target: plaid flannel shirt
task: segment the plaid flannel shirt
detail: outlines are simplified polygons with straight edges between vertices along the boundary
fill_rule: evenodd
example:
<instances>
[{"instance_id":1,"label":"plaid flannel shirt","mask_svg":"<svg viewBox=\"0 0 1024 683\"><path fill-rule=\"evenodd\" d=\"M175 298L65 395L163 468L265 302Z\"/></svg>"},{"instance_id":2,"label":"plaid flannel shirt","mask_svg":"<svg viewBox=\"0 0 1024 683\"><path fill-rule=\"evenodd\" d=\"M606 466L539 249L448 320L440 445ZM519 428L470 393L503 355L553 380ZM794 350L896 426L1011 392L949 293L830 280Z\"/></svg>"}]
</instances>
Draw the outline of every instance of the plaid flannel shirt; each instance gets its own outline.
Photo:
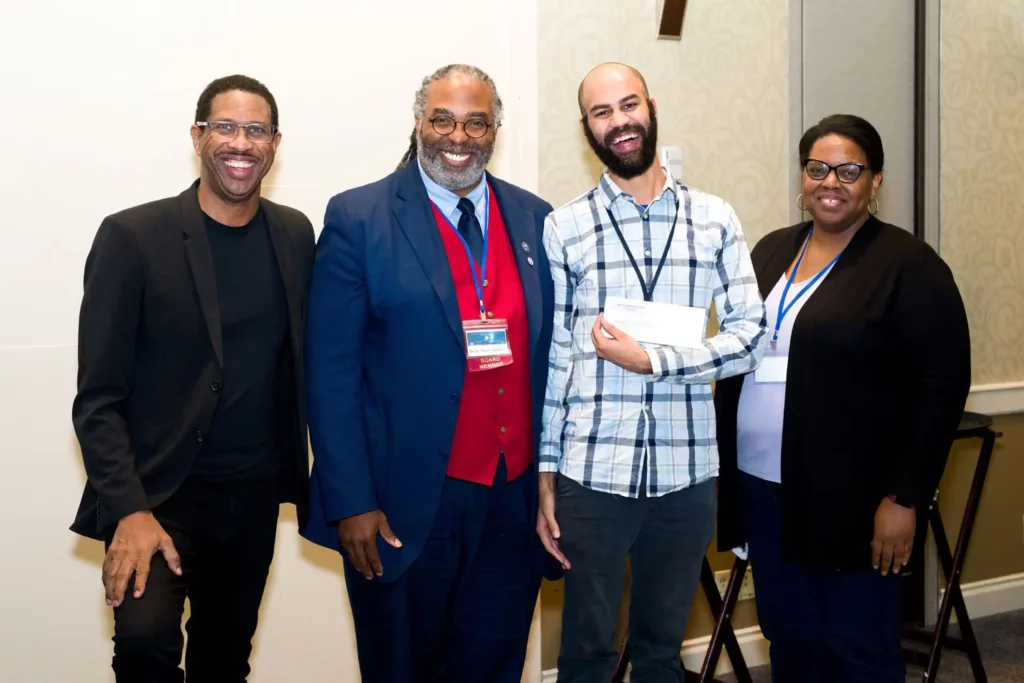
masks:
<instances>
[{"instance_id":1,"label":"plaid flannel shirt","mask_svg":"<svg viewBox=\"0 0 1024 683\"><path fill-rule=\"evenodd\" d=\"M746 241L734 210L722 199L676 183L666 169L666 186L646 208L639 205L604 173L597 187L555 211L545 220L544 241L554 280L555 316L539 456L540 472L558 472L593 490L631 497L640 496L642 473L646 473L646 495L655 497L701 483L718 475L716 428L711 386L712 381L755 370L764 354L766 319ZM612 213L647 284L651 282L665 249L674 218L677 222L674 237L651 300L705 309L707 318L714 303L720 330L699 348L645 346L654 372L648 376L632 373L597 357L590 333L608 295L643 301L643 287L608 216Z\"/></svg>"}]
</instances>

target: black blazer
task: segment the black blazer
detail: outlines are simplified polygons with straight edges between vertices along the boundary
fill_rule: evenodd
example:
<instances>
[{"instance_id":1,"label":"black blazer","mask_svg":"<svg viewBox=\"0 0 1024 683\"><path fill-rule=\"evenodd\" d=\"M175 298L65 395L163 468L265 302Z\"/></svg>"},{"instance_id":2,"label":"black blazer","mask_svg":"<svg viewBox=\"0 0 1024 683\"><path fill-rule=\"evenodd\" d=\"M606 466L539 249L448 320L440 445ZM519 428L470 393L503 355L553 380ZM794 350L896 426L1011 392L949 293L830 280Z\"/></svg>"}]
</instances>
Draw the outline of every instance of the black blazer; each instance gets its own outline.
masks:
<instances>
[{"instance_id":1,"label":"black blazer","mask_svg":"<svg viewBox=\"0 0 1024 683\"><path fill-rule=\"evenodd\" d=\"M91 538L105 538L123 515L160 505L181 485L191 469L216 410L222 373L222 344L215 273L203 215L197 197L198 180L180 195L140 205L107 217L100 226L85 264L84 291L79 320L78 391L72 410L73 424L81 446L87 481L72 531ZM315 250L314 233L310 222L301 212L261 198L286 293L290 326L290 348L283 367L292 427L281 446L291 464L282 480L281 501L297 503L300 520L306 518L308 503L308 455L306 433L303 349L308 287Z\"/></svg>"},{"instance_id":2,"label":"black blazer","mask_svg":"<svg viewBox=\"0 0 1024 683\"><path fill-rule=\"evenodd\" d=\"M795 320L789 354L781 461L782 553L784 561L798 561L810 569L844 569L869 567L875 510L886 495L896 494L922 508L928 504L938 486L970 388L971 375L969 330L963 303L949 268L927 244L903 230L870 217L856 235ZM736 421L743 376L718 382L715 395L720 456L718 548L724 551L745 543L737 479ZM803 223L768 234L751 252L761 295L766 298L795 258L812 224Z\"/></svg>"}]
</instances>

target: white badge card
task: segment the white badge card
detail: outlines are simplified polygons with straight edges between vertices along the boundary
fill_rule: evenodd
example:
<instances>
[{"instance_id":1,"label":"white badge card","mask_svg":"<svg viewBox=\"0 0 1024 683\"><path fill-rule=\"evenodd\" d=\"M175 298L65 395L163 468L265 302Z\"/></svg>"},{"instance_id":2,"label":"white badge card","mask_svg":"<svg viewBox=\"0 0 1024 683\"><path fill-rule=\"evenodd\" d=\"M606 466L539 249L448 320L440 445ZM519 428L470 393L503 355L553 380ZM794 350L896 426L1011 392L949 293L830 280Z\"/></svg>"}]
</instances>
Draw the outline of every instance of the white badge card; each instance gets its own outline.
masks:
<instances>
[{"instance_id":1,"label":"white badge card","mask_svg":"<svg viewBox=\"0 0 1024 683\"><path fill-rule=\"evenodd\" d=\"M786 383L788 367L788 355L778 355L765 354L758 368L755 372L754 378L756 383Z\"/></svg>"},{"instance_id":2,"label":"white badge card","mask_svg":"<svg viewBox=\"0 0 1024 683\"><path fill-rule=\"evenodd\" d=\"M474 372L502 367L512 364L513 360L508 333L507 321L495 319L486 321L463 321L469 370Z\"/></svg>"}]
</instances>

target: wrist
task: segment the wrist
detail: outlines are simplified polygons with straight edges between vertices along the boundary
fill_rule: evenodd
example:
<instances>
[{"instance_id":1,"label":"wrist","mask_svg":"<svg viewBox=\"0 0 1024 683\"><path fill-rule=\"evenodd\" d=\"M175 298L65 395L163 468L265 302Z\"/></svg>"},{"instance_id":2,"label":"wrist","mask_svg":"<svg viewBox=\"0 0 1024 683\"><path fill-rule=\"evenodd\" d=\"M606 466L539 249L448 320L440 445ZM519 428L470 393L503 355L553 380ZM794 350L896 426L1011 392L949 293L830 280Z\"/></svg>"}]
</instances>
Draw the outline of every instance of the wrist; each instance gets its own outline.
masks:
<instances>
[{"instance_id":1,"label":"wrist","mask_svg":"<svg viewBox=\"0 0 1024 683\"><path fill-rule=\"evenodd\" d=\"M897 494L890 494L886 496L887 500L898 505L913 510L917 508L916 504L905 497Z\"/></svg>"}]
</instances>

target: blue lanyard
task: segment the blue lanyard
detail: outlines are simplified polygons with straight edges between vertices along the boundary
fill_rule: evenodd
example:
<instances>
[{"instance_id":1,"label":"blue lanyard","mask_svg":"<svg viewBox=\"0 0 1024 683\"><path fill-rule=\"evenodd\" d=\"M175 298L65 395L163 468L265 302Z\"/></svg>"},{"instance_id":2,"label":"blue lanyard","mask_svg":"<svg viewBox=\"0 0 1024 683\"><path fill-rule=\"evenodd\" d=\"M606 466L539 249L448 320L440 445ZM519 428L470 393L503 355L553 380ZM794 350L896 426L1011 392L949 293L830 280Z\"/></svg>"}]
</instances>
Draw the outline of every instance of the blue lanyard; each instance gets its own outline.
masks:
<instances>
[{"instance_id":1,"label":"blue lanyard","mask_svg":"<svg viewBox=\"0 0 1024 683\"><path fill-rule=\"evenodd\" d=\"M489 217L489 186L485 186L485 212L484 210L482 264L479 273L468 243L448 217L438 207L438 211L462 243L465 249L479 303L481 321L486 321L486 316L484 302L483 282L486 282L486 274L488 247L490 233L488 229Z\"/></svg>"},{"instance_id":2,"label":"blue lanyard","mask_svg":"<svg viewBox=\"0 0 1024 683\"><path fill-rule=\"evenodd\" d=\"M780 327L784 317L798 300L834 265L842 254L841 250L830 263L818 272L795 296L788 306L785 305L787 295L804 256L813 233L813 226L810 231L799 256L788 279L780 299L778 313L771 344L772 350L776 348Z\"/></svg>"}]
</instances>

